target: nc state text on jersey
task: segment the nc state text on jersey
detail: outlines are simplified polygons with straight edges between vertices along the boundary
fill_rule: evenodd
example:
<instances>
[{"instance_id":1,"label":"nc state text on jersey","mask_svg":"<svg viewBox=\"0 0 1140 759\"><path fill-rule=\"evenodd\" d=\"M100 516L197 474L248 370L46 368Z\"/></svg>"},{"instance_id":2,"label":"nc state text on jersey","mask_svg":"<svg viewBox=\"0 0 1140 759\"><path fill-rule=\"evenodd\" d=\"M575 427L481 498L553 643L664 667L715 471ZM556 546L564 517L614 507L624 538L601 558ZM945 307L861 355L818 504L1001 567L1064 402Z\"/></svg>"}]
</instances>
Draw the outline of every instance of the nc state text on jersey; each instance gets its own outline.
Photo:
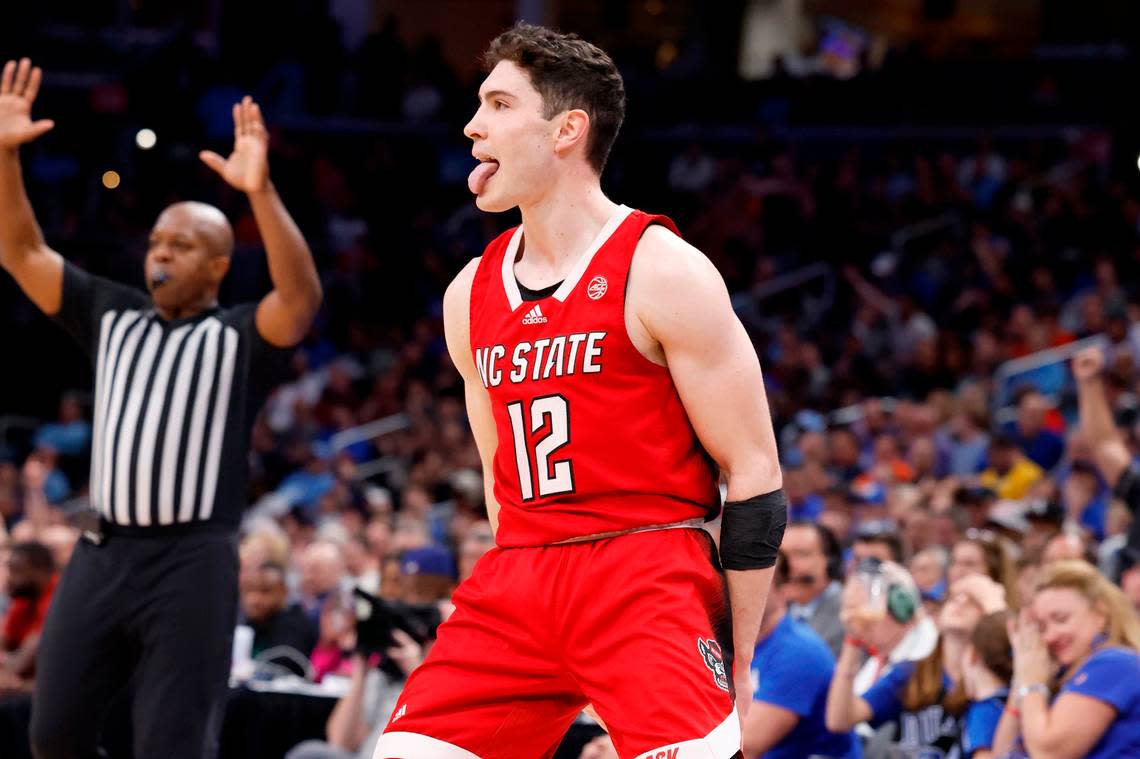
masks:
<instances>
[{"instance_id":1,"label":"nc state text on jersey","mask_svg":"<svg viewBox=\"0 0 1140 759\"><path fill-rule=\"evenodd\" d=\"M508 350L504 345L495 345L475 349L475 360L482 382L486 388L500 386L505 375L511 383L518 384L528 381L538 381L556 377L601 372L602 344L608 332L599 331L536 339L532 341L521 341L514 346L507 365Z\"/></svg>"}]
</instances>

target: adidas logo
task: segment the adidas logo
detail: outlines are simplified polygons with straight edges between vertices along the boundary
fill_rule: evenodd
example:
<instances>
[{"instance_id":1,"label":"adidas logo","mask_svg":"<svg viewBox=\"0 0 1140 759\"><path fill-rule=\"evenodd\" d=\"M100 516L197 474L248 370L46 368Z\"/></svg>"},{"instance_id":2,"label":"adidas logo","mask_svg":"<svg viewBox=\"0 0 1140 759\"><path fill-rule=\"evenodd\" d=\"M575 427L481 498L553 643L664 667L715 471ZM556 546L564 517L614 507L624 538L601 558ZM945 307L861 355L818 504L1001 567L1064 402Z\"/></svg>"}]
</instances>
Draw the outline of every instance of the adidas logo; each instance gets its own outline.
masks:
<instances>
[{"instance_id":1,"label":"adidas logo","mask_svg":"<svg viewBox=\"0 0 1140 759\"><path fill-rule=\"evenodd\" d=\"M402 717L405 716L406 712L407 704L405 704L400 706L399 710L393 715L390 721L393 723Z\"/></svg>"},{"instance_id":2,"label":"adidas logo","mask_svg":"<svg viewBox=\"0 0 1140 759\"><path fill-rule=\"evenodd\" d=\"M522 324L527 325L545 323L548 321L547 317L542 314L540 306L536 305L523 317Z\"/></svg>"}]
</instances>

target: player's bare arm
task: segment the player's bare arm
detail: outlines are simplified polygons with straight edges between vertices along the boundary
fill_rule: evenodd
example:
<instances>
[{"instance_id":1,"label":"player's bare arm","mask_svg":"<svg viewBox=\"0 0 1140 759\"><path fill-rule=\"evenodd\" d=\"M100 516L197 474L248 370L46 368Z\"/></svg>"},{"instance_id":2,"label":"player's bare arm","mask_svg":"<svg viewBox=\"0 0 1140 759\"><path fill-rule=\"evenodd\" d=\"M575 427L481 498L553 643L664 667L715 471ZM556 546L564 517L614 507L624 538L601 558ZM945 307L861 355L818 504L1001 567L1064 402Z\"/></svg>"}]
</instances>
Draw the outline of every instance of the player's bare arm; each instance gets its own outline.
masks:
<instances>
[{"instance_id":1,"label":"player's bare arm","mask_svg":"<svg viewBox=\"0 0 1140 759\"><path fill-rule=\"evenodd\" d=\"M54 122L47 120L32 121L31 112L42 81L42 71L25 58L18 62L8 60L0 77L0 263L32 301L48 315L59 312L63 286L63 258L47 246L35 217L24 187L18 151L21 146L31 142L53 128Z\"/></svg>"},{"instance_id":2,"label":"player's bare arm","mask_svg":"<svg viewBox=\"0 0 1140 759\"><path fill-rule=\"evenodd\" d=\"M268 156L269 137L259 106L248 96L233 108L235 132L234 148L228 159L209 151L200 153L201 160L220 175L228 184L247 195L265 247L273 290L263 298L257 309L256 324L259 334L268 342L279 347L291 347L299 343L307 333L320 306L322 295L321 285L309 247L296 224L288 212L270 179Z\"/></svg>"},{"instance_id":3,"label":"player's bare arm","mask_svg":"<svg viewBox=\"0 0 1140 759\"><path fill-rule=\"evenodd\" d=\"M627 301L627 325L634 343L650 359L667 366L696 434L727 480L729 502L742 502L780 490L782 477L759 361L749 337L733 311L724 281L706 256L663 227L657 226L648 228L633 257ZM727 570L733 625L737 706L743 716L751 702L749 667L772 575L771 569Z\"/></svg>"},{"instance_id":4,"label":"player's bare arm","mask_svg":"<svg viewBox=\"0 0 1140 759\"><path fill-rule=\"evenodd\" d=\"M452 360L464 381L467 413L482 464L485 498L488 516L493 531L497 532L499 507L494 497L493 463L497 441L496 428L489 396L480 379L471 352L470 329L470 303L472 283L481 258L474 258L456 277L446 290L443 301L443 311L446 343Z\"/></svg>"}]
</instances>

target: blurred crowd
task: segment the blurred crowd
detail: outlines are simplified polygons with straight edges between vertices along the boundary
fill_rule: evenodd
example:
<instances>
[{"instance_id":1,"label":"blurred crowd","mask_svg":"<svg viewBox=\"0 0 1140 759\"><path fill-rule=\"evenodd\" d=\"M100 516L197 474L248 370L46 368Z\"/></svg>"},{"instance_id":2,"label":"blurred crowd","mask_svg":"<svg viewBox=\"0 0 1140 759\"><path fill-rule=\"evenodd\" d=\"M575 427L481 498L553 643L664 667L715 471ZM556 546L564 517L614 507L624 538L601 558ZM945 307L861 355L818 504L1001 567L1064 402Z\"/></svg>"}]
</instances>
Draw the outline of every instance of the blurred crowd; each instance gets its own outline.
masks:
<instances>
[{"instance_id":1,"label":"blurred crowd","mask_svg":"<svg viewBox=\"0 0 1140 759\"><path fill-rule=\"evenodd\" d=\"M1111 130L1097 128L965 138L937 134L811 137L769 120L791 85L777 81L759 92L734 138L652 136L633 120L611 166L606 187L617 200L670 214L722 272L762 360L793 518L755 658L756 701L745 731L746 756L1121 756L1140 751L1137 686L1140 592L1140 487L1131 473L1140 450L1140 292L1131 277L1140 263L1140 190L1133 165ZM177 196L211 199L231 215L240 246L226 294L230 300L255 298L267 280L249 210L192 161L196 148L210 146L240 83L262 98L270 122L345 113L409 125L447 123L453 135L399 128L390 136L317 127L274 129L274 179L317 253L327 300L320 320L294 359L294 377L275 392L253 430L250 506L241 542L241 628L235 648L234 682L285 677L341 683L324 739L295 747L293 759L367 755L407 673L421 660L453 590L494 542L484 509L480 461L466 422L461 381L443 346L439 301L450 277L510 220L478 215L461 185L469 164L459 131L474 91L443 64L438 46L408 46L389 24L350 47L323 18L309 21L322 44L299 46L267 70L175 45L112 92L53 91L49 59L45 108L56 106L61 135L25 155L29 186L51 243L82 265L126 281L141 281L142 242L158 208ZM6 424L0 446L2 637L0 700L34 688L35 639L57 578L79 534L67 517L83 504L91 433L82 366L66 342L3 282L0 319L13 327L6 351L42 345L44 387L36 359L12 386L59 408L22 437ZM161 111L159 150L127 163L122 187L110 194L87 179L100 164L90 145L113 145L123 162L134 149L110 122L138 125ZM356 628L361 588L393 623L380 630ZM84 134L66 128L95 102L107 108ZM629 75L632 113L639 110L645 79ZM613 750L599 737L581 755L600 759ZM177 99L154 82L183 80Z\"/></svg>"}]
</instances>

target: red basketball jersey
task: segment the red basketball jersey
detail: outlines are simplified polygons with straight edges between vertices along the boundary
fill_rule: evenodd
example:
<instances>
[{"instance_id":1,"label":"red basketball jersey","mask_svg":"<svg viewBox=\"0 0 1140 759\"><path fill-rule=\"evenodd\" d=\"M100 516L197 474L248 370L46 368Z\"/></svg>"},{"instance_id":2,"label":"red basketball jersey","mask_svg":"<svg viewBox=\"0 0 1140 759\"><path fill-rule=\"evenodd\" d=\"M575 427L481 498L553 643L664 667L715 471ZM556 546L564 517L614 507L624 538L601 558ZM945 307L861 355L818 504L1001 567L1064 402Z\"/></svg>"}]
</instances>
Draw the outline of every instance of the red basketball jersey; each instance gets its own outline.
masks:
<instances>
[{"instance_id":1,"label":"red basketball jersey","mask_svg":"<svg viewBox=\"0 0 1140 759\"><path fill-rule=\"evenodd\" d=\"M572 538L707 517L718 509L717 470L695 435L667 369L646 359L631 342L625 326L626 282L634 250L647 226L659 223L676 232L670 219L621 207L602 229L588 251L553 294L535 302L522 300L513 268L524 230L520 226L503 234L487 246L473 281L470 310L471 346L480 378L489 393L499 439L494 459L495 497L500 506L497 542L502 547L546 545Z\"/></svg>"}]
</instances>

